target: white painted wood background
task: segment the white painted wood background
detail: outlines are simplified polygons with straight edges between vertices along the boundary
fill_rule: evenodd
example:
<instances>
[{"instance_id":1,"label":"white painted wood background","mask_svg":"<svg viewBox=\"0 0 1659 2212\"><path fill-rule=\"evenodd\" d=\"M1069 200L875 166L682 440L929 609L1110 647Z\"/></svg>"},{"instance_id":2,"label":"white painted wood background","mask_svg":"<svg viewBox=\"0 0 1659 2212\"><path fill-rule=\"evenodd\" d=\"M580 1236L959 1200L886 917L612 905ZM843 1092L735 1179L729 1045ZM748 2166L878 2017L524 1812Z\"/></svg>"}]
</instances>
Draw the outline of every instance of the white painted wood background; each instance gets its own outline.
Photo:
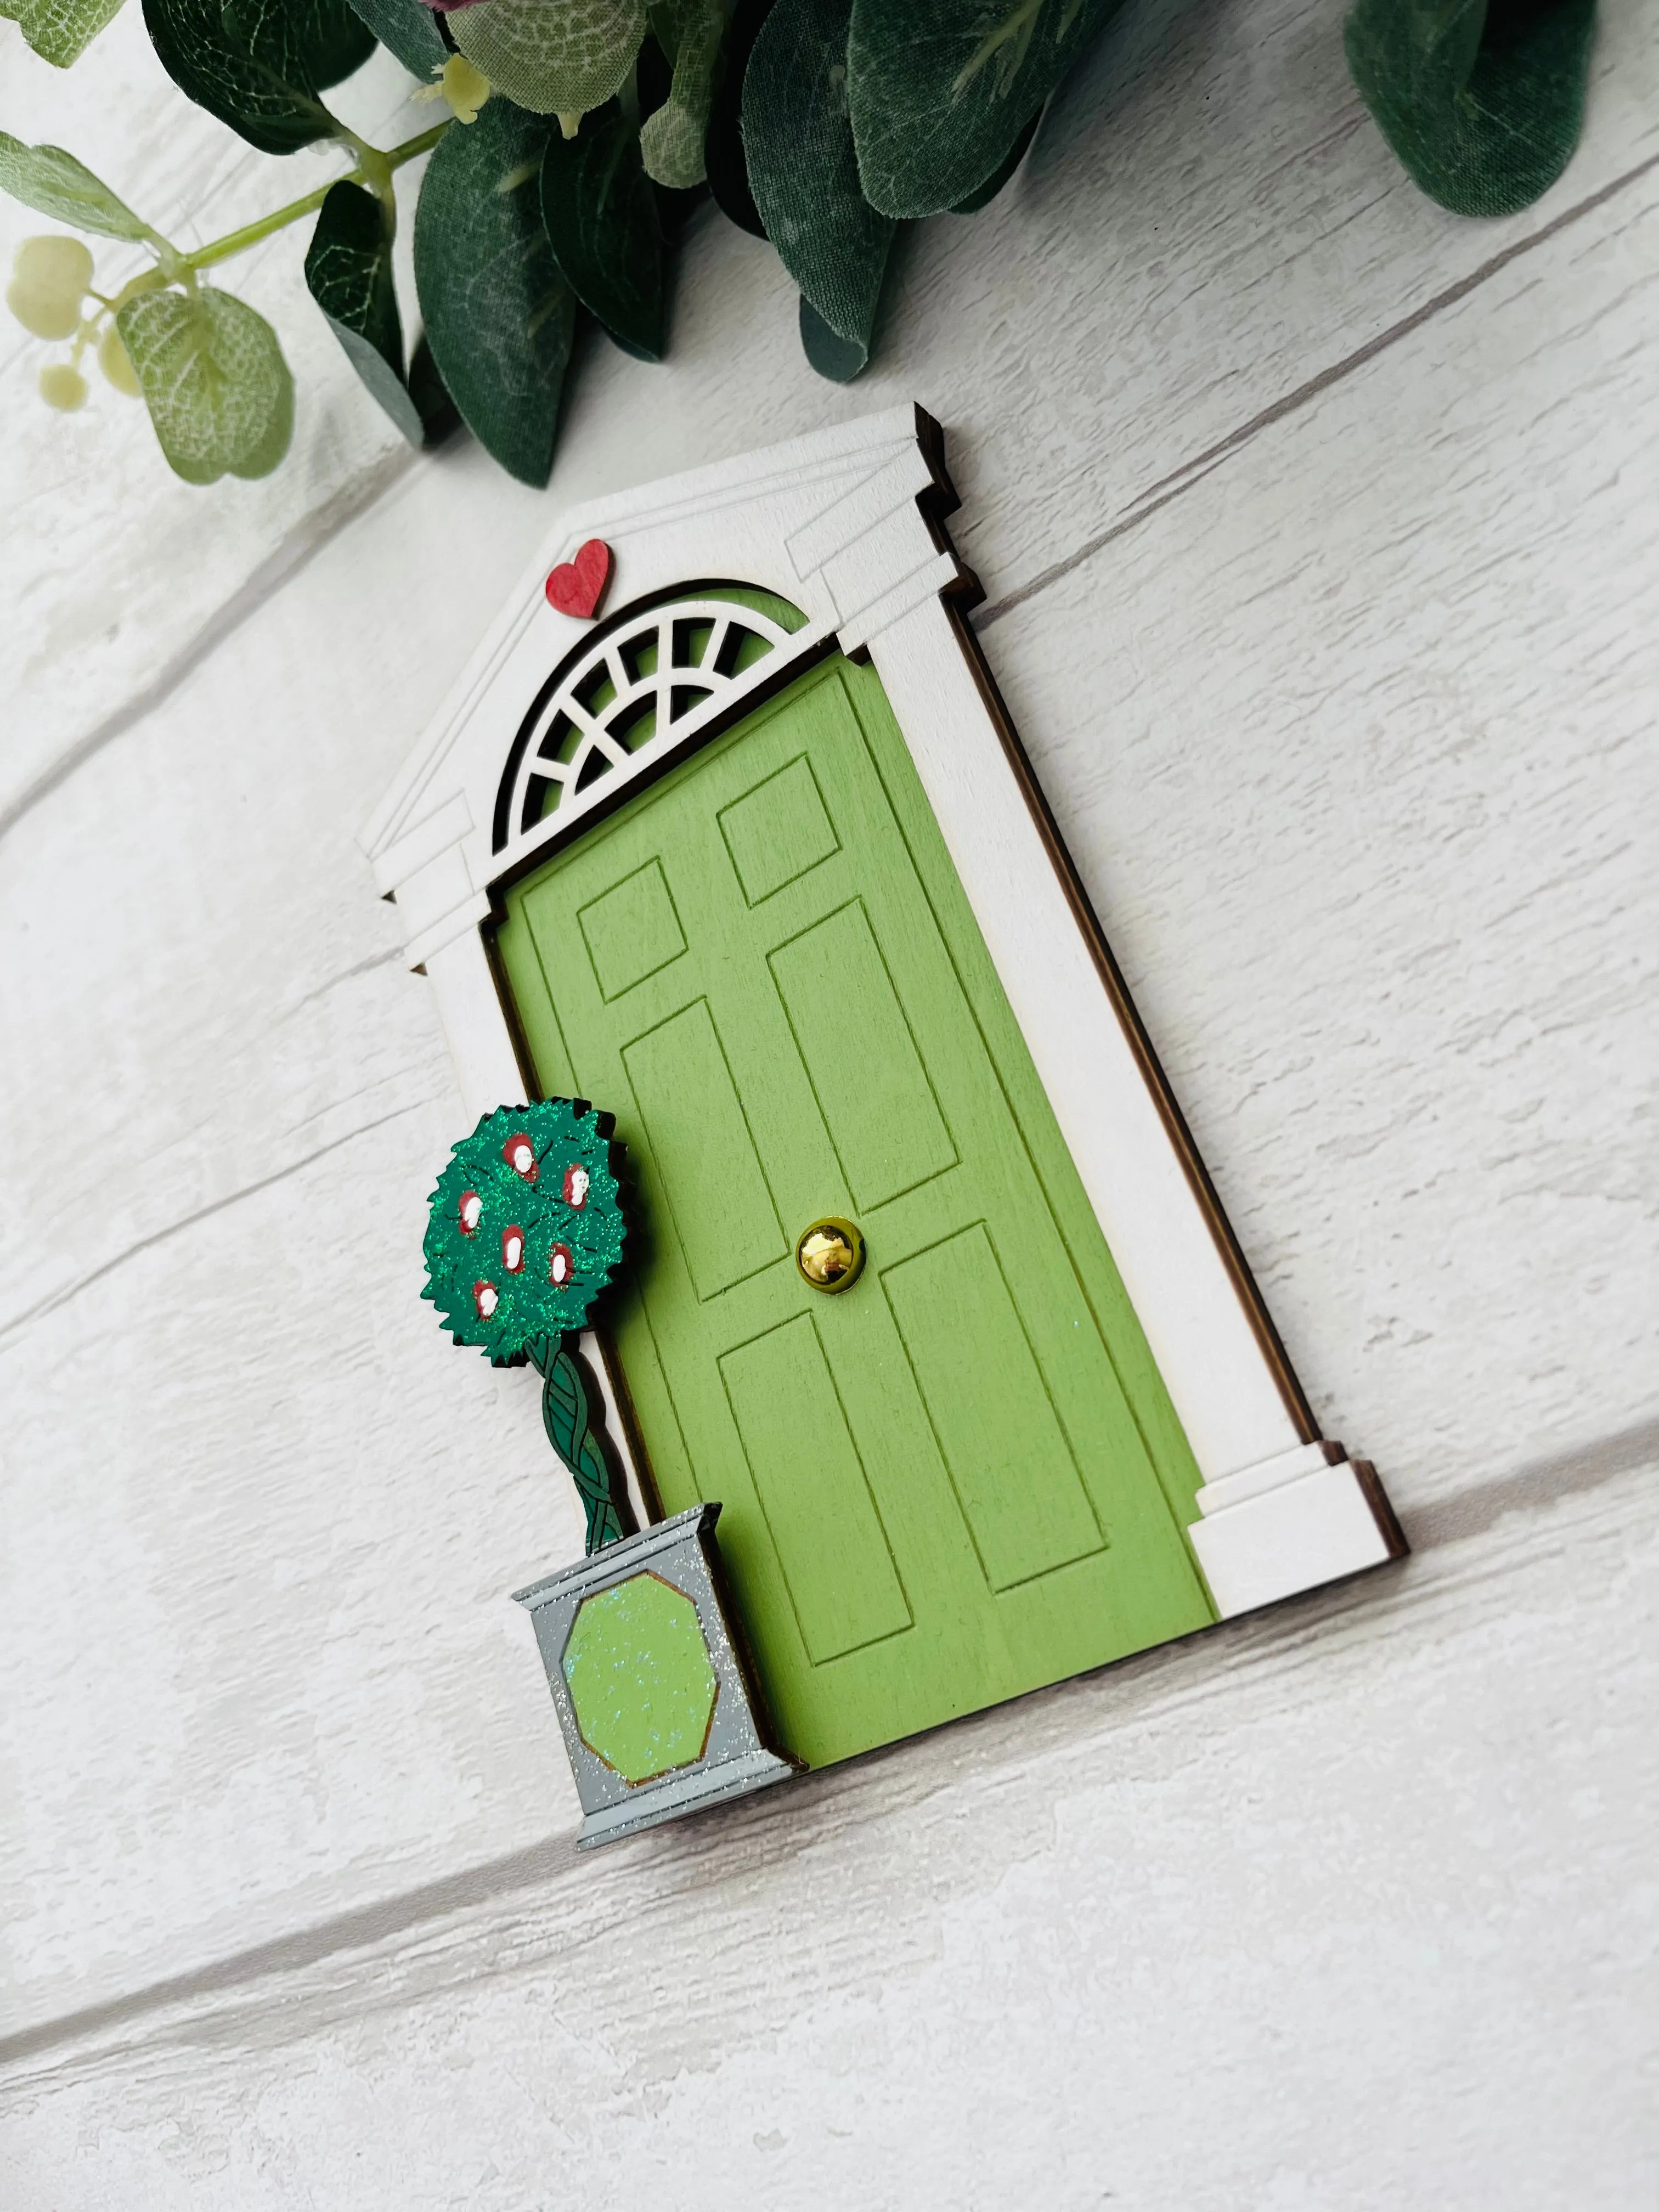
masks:
<instances>
[{"instance_id":1,"label":"white painted wood background","mask_svg":"<svg viewBox=\"0 0 1659 2212\"><path fill-rule=\"evenodd\" d=\"M589 348L547 495L512 485L467 444L422 461L398 449L304 298L293 237L234 271L279 325L301 389L295 457L268 483L193 492L168 476L140 412L106 394L70 421L37 408L33 343L5 339L3 603L10 687L0 761L4 1242L0 1249L0 2202L11 2212L289 2208L1131 2205L1178 2212L1652 2206L1659 2191L1654 1823L1659 1364L1654 1360L1659 639L1659 35L1644 0L1605 0L1584 144L1563 183L1524 216L1480 226L1438 212L1398 172L1345 79L1336 5L1143 3L1110 33L993 210L914 239L877 369L841 392L799 361L790 291L767 250L708 215L690 240L666 368ZM459 1111L437 1021L353 839L558 503L915 396L945 423L988 650L1326 1430L1376 1458L1417 1549L1409 1563L581 1863L573 1798L517 1586L578 1547L574 1500L549 1471L530 1383L456 1356L417 1299L422 1208ZM67 79L0 25L0 127L70 144L159 224L194 242L328 173L254 156L165 84L131 8ZM352 88L353 118L398 131L399 73L380 63ZM41 222L0 203L0 250Z\"/></svg>"}]
</instances>

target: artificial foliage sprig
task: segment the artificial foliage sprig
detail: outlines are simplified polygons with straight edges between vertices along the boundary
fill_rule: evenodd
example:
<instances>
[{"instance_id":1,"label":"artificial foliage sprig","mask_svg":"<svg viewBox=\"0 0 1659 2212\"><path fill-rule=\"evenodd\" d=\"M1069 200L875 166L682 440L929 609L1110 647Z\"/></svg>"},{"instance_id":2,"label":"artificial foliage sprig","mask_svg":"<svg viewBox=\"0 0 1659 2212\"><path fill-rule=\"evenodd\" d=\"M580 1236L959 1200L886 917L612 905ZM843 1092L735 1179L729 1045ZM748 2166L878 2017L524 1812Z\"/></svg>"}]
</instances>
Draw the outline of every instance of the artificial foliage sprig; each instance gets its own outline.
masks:
<instances>
[{"instance_id":1,"label":"artificial foliage sprig","mask_svg":"<svg viewBox=\"0 0 1659 2212\"><path fill-rule=\"evenodd\" d=\"M446 10L420 0L141 0L155 52L182 92L261 150L278 155L332 141L350 161L333 181L188 254L144 223L70 154L0 134L0 189L76 229L143 248L149 264L113 294L95 290L93 258L76 238L32 238L20 247L7 301L33 336L70 349L40 370L41 396L64 410L85 404L88 351L116 388L143 398L167 461L190 482L266 474L289 448L295 393L276 334L264 319L203 273L313 216L306 282L367 388L415 445L434 443L459 417L514 476L546 483L577 324L590 318L629 353L653 361L665 352L672 257L690 198L707 191L733 222L770 240L799 289L800 337L811 364L838 381L857 376L872 356L893 243L903 222L984 207L1018 169L1048 101L1122 0L457 0ZM1595 0L1354 0L1345 30L1351 73L1389 143L1421 188L1459 215L1512 213L1559 177L1581 127ZM323 94L356 72L379 41L450 112L429 130L387 150L369 145L331 112ZM112 16L121 0L0 0L38 54L66 68ZM407 350L392 261L400 167L429 153L414 214L414 276L425 335Z\"/></svg>"}]
</instances>

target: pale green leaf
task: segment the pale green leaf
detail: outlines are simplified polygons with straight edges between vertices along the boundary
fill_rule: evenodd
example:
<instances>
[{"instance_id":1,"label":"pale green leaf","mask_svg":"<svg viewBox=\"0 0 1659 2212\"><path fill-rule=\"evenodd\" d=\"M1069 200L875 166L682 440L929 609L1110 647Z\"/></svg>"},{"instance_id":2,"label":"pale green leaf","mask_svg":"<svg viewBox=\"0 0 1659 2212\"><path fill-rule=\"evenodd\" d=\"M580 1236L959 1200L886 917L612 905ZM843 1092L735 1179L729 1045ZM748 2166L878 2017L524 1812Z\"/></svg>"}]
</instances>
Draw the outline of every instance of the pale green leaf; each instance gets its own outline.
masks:
<instances>
[{"instance_id":1,"label":"pale green leaf","mask_svg":"<svg viewBox=\"0 0 1659 2212\"><path fill-rule=\"evenodd\" d=\"M0 131L0 191L39 211L83 231L130 241L140 241L154 236L147 226L91 172L65 150L52 145L29 146Z\"/></svg>"},{"instance_id":2,"label":"pale green leaf","mask_svg":"<svg viewBox=\"0 0 1659 2212\"><path fill-rule=\"evenodd\" d=\"M484 0L484 4L453 9L444 19L458 48L513 102L533 113L576 117L602 105L617 93L627 78L647 28L646 0Z\"/></svg>"},{"instance_id":3,"label":"pale green leaf","mask_svg":"<svg viewBox=\"0 0 1659 2212\"><path fill-rule=\"evenodd\" d=\"M118 13L123 0L0 0L0 15L16 21L27 44L37 55L58 68L68 68Z\"/></svg>"},{"instance_id":4,"label":"pale green leaf","mask_svg":"<svg viewBox=\"0 0 1659 2212\"><path fill-rule=\"evenodd\" d=\"M142 294L125 303L117 318L119 331L164 453L173 471L190 483L205 485L227 473L253 478L270 472L287 452L293 425L294 387L274 331L258 313L229 294L205 288L194 295L171 289Z\"/></svg>"},{"instance_id":5,"label":"pale green leaf","mask_svg":"<svg viewBox=\"0 0 1659 2212\"><path fill-rule=\"evenodd\" d=\"M696 186L705 179L705 137L714 95L726 18L720 0L657 0L651 11L652 26L659 43L673 58L673 75L668 100L647 118L641 131L641 153L647 174L664 187L684 190Z\"/></svg>"}]
</instances>

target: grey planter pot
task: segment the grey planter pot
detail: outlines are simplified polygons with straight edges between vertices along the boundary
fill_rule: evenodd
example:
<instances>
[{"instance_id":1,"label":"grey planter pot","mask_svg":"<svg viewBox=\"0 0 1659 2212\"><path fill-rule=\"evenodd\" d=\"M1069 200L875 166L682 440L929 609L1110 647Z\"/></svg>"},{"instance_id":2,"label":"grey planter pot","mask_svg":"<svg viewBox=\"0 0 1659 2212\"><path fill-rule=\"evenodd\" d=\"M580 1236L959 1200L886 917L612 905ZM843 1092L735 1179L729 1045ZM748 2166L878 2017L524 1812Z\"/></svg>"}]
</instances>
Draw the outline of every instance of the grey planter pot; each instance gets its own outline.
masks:
<instances>
[{"instance_id":1,"label":"grey planter pot","mask_svg":"<svg viewBox=\"0 0 1659 2212\"><path fill-rule=\"evenodd\" d=\"M530 1610L585 1816L577 1846L586 1850L786 1779L803 1770L770 1745L762 1705L733 1637L714 1531L721 1506L703 1504L624 1540L514 1595Z\"/></svg>"}]
</instances>

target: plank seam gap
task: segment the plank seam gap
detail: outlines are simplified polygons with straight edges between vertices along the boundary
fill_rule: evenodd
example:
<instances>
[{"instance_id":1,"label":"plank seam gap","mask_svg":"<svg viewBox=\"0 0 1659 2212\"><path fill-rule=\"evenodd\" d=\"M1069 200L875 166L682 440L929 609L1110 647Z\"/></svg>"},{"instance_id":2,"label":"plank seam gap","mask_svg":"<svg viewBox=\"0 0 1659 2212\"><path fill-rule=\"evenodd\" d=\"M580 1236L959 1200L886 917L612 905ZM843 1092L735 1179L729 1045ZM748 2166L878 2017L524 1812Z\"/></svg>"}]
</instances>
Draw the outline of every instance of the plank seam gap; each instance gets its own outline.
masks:
<instances>
[{"instance_id":1,"label":"plank seam gap","mask_svg":"<svg viewBox=\"0 0 1659 2212\"><path fill-rule=\"evenodd\" d=\"M0 2039L0 2067L28 2061L100 2031L120 2028L176 2003L252 1988L268 1978L303 1970L577 1871L567 1835L561 1834L150 1984L118 1997L82 2008ZM1659 1462L1658 1417L1603 1436L1588 1445L1532 1462L1425 1507L1410 1517L1418 1565L1486 1533L1511 1513L1539 1511L1565 1498L1588 1493ZM1328 1632L1328 1621L1307 1606L1349 1606L1354 1591L1340 1583L1265 1611L1131 1657L1124 1665L1165 1660L1188 1644L1220 1635L1234 1640L1234 1660L1204 1685L1212 1692L1236 1685L1241 1660L1291 1657L1310 1633ZM1121 1714L1126 1723L1146 1718L1145 1712ZM849 1771L855 1776L866 1762L854 1761Z\"/></svg>"},{"instance_id":2,"label":"plank seam gap","mask_svg":"<svg viewBox=\"0 0 1659 2212\"><path fill-rule=\"evenodd\" d=\"M200 1223L278 1184L343 1146L412 1112L423 1109L431 1101L423 1097L337 1138L258 1181L224 1195L143 1237L20 1316L0 1324L0 1346L80 1295L82 1291L135 1258Z\"/></svg>"},{"instance_id":3,"label":"plank seam gap","mask_svg":"<svg viewBox=\"0 0 1659 2212\"><path fill-rule=\"evenodd\" d=\"M204 663L358 516L377 502L421 457L411 449L392 453L356 483L345 487L287 536L146 685L53 759L0 813L1 842L35 808L109 745L152 715Z\"/></svg>"},{"instance_id":4,"label":"plank seam gap","mask_svg":"<svg viewBox=\"0 0 1659 2212\"><path fill-rule=\"evenodd\" d=\"M1176 470L1147 487L1117 520L1073 552L983 609L975 618L975 630L982 630L1077 569L1112 543L1147 521L1254 439L1354 374L1442 313L1462 301L1522 256L1572 227L1659 167L1659 155L1653 155L1523 239L1515 241L1351 354L1318 373Z\"/></svg>"}]
</instances>

